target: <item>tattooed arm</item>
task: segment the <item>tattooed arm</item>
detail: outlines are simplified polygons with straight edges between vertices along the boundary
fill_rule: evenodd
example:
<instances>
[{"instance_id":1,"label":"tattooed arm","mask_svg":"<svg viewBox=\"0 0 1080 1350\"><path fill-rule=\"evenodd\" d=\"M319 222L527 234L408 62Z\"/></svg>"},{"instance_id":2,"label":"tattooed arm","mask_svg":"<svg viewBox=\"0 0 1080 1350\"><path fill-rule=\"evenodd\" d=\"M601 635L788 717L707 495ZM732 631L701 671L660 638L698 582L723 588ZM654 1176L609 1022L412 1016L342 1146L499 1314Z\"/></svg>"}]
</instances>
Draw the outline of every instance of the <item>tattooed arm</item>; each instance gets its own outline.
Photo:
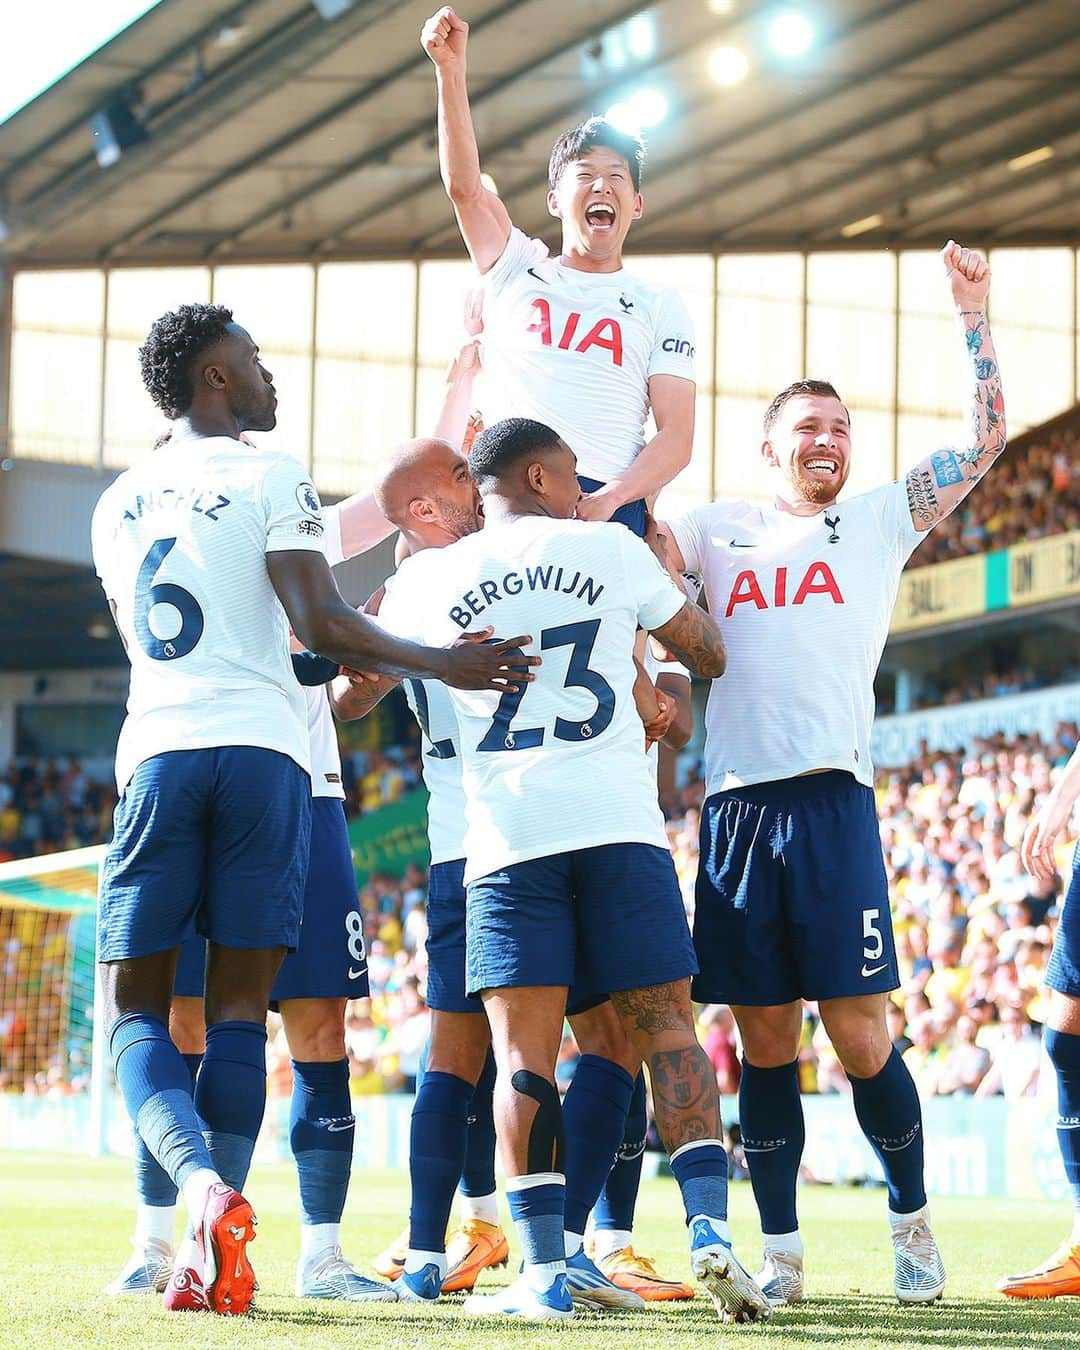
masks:
<instances>
[{"instance_id":1,"label":"tattooed arm","mask_svg":"<svg viewBox=\"0 0 1080 1350\"><path fill-rule=\"evenodd\" d=\"M966 448L941 448L915 467L906 477L908 503L916 530L928 531L957 507L1006 447L1006 423L999 370L986 312L990 275L988 264L977 254L949 240L942 253L954 301L963 329L970 370L968 401L969 435Z\"/></svg>"},{"instance_id":2,"label":"tattooed arm","mask_svg":"<svg viewBox=\"0 0 1080 1350\"><path fill-rule=\"evenodd\" d=\"M726 652L721 632L714 619L696 604L688 600L672 619L653 631L658 641L695 675L701 678L717 678L723 675L726 665Z\"/></svg>"}]
</instances>

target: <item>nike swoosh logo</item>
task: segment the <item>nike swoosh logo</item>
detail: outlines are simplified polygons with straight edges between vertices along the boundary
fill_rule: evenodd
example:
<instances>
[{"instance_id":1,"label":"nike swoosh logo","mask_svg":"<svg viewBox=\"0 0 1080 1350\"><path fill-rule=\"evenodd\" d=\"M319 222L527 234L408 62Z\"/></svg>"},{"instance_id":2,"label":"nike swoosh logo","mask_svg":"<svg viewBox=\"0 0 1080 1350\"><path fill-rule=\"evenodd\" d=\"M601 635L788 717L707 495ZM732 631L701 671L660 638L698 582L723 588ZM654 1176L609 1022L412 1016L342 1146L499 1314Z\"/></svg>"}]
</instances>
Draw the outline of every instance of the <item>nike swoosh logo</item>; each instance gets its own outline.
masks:
<instances>
[{"instance_id":1,"label":"nike swoosh logo","mask_svg":"<svg viewBox=\"0 0 1080 1350\"><path fill-rule=\"evenodd\" d=\"M332 1121L325 1126L327 1132L346 1132L355 1128L355 1121L350 1121L346 1122Z\"/></svg>"},{"instance_id":2,"label":"nike swoosh logo","mask_svg":"<svg viewBox=\"0 0 1080 1350\"><path fill-rule=\"evenodd\" d=\"M729 545L733 548L754 548L758 546L753 543L740 543L732 539Z\"/></svg>"},{"instance_id":3,"label":"nike swoosh logo","mask_svg":"<svg viewBox=\"0 0 1080 1350\"><path fill-rule=\"evenodd\" d=\"M366 974L366 966L359 969L350 968L348 972L348 978L352 980L360 978L365 972Z\"/></svg>"},{"instance_id":4,"label":"nike swoosh logo","mask_svg":"<svg viewBox=\"0 0 1080 1350\"><path fill-rule=\"evenodd\" d=\"M861 974L864 979L869 978L877 973L881 972L887 968L887 963L868 969L865 963L862 967Z\"/></svg>"},{"instance_id":5,"label":"nike swoosh logo","mask_svg":"<svg viewBox=\"0 0 1080 1350\"><path fill-rule=\"evenodd\" d=\"M532 267L527 269L528 274L535 278L539 282L546 285L548 284L545 279L538 274Z\"/></svg>"}]
</instances>

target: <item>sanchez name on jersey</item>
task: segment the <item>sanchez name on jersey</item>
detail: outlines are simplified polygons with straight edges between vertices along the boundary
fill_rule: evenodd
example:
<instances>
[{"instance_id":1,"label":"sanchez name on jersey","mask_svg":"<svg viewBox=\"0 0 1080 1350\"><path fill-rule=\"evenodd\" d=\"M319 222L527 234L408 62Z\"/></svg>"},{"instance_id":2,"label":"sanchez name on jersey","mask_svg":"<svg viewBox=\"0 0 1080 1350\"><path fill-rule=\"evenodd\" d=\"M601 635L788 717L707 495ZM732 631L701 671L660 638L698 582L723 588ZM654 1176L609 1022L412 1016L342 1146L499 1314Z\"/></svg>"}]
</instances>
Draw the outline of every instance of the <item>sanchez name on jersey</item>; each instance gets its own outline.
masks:
<instances>
[{"instance_id":1,"label":"sanchez name on jersey","mask_svg":"<svg viewBox=\"0 0 1080 1350\"><path fill-rule=\"evenodd\" d=\"M487 425L510 416L529 417L555 429L577 455L579 474L607 483L630 467L645 442L644 428L649 411L648 380L654 375L671 375L694 381L694 334L687 309L675 290L651 288L625 271L589 273L564 266L542 243L513 228L501 257L485 275L483 357L478 404Z\"/></svg>"},{"instance_id":2,"label":"sanchez name on jersey","mask_svg":"<svg viewBox=\"0 0 1080 1350\"><path fill-rule=\"evenodd\" d=\"M535 681L513 694L449 690L457 720L466 806L466 881L515 862L622 841L667 846L654 773L645 753L643 727L633 699L635 629L662 627L686 602L645 545L621 526L530 517L502 525L491 525L445 549L421 552L399 573L380 607L379 622L396 634L445 645L464 632L492 625L501 637L528 633L543 661Z\"/></svg>"},{"instance_id":3,"label":"sanchez name on jersey","mask_svg":"<svg viewBox=\"0 0 1080 1350\"><path fill-rule=\"evenodd\" d=\"M112 602L132 667L127 712L117 747L116 774L121 791L141 761L166 751L238 745L254 746L284 752L309 772L307 709L289 658L287 619L269 579L264 555L279 550L322 551L324 528L319 498L303 467L289 456L253 449L231 438L174 437L167 445L119 476L98 500L91 527L93 559L107 597Z\"/></svg>"},{"instance_id":4,"label":"sanchez name on jersey","mask_svg":"<svg viewBox=\"0 0 1080 1350\"><path fill-rule=\"evenodd\" d=\"M796 776L819 768L848 769L862 784L873 785L870 736L874 712L873 682L888 633L902 568L923 536L914 528L903 483L894 483L840 502L809 518L767 507L723 501L698 508L669 524L689 572L702 576L710 611L721 626L727 650L726 674L711 685L706 712L706 784L708 793Z\"/></svg>"}]
</instances>

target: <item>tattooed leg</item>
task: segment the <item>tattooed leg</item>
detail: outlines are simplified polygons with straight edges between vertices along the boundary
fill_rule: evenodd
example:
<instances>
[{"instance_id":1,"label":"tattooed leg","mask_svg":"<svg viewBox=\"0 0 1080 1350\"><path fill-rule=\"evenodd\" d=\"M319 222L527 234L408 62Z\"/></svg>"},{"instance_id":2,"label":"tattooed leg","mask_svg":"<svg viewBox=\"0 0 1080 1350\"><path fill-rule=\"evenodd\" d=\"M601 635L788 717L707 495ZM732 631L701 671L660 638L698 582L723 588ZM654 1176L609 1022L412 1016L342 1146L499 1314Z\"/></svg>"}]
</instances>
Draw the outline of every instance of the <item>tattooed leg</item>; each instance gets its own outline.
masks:
<instances>
[{"instance_id":1,"label":"tattooed leg","mask_svg":"<svg viewBox=\"0 0 1080 1350\"><path fill-rule=\"evenodd\" d=\"M611 999L622 1020L625 1031L649 1069L657 1129L669 1154L689 1143L720 1137L719 1099L715 1071L696 1038L688 980L612 994Z\"/></svg>"}]
</instances>

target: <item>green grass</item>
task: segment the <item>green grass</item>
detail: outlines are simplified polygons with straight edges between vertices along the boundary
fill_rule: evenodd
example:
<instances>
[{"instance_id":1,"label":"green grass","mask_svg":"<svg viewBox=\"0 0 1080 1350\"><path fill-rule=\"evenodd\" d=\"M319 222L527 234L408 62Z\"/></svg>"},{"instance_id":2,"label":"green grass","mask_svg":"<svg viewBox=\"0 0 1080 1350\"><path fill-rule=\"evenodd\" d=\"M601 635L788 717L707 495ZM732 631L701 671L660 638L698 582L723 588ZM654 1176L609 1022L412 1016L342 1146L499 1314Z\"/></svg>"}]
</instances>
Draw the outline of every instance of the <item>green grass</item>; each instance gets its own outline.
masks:
<instances>
[{"instance_id":1,"label":"green grass","mask_svg":"<svg viewBox=\"0 0 1080 1350\"><path fill-rule=\"evenodd\" d=\"M708 1300L652 1307L639 1314L580 1315L571 1325L533 1328L506 1323L480 1324L462 1314L459 1295L431 1309L400 1305L347 1306L296 1300L291 1293L298 1236L294 1176L285 1165L257 1169L247 1188L260 1216L259 1237L251 1252L261 1284L257 1309L245 1320L163 1313L158 1298L110 1300L100 1292L127 1258L132 1202L130 1165L121 1161L0 1152L0 1345L81 1350L162 1347L372 1347L467 1347L471 1350L552 1344L556 1340L568 1350L656 1350L658 1344L716 1350L742 1343L785 1350L789 1347L853 1350L857 1347L958 1347L962 1350L1001 1346L1037 1350L1080 1346L1080 1300L1015 1305L993 1292L999 1274L1032 1265L1057 1243L1069 1218L1064 1207L1035 1202L942 1199L933 1203L935 1225L951 1275L947 1299L931 1309L901 1309L891 1295L891 1259L882 1192L815 1188L803 1192L803 1226L808 1249L808 1299L800 1308L781 1311L766 1327L720 1327ZM407 1208L407 1183L401 1173L355 1172L343 1237L347 1253L362 1267L398 1231ZM644 1183L637 1221L641 1247L657 1258L663 1274L688 1269L677 1189L669 1177ZM736 1246L748 1263L757 1256L758 1240L748 1186L732 1191Z\"/></svg>"}]
</instances>

